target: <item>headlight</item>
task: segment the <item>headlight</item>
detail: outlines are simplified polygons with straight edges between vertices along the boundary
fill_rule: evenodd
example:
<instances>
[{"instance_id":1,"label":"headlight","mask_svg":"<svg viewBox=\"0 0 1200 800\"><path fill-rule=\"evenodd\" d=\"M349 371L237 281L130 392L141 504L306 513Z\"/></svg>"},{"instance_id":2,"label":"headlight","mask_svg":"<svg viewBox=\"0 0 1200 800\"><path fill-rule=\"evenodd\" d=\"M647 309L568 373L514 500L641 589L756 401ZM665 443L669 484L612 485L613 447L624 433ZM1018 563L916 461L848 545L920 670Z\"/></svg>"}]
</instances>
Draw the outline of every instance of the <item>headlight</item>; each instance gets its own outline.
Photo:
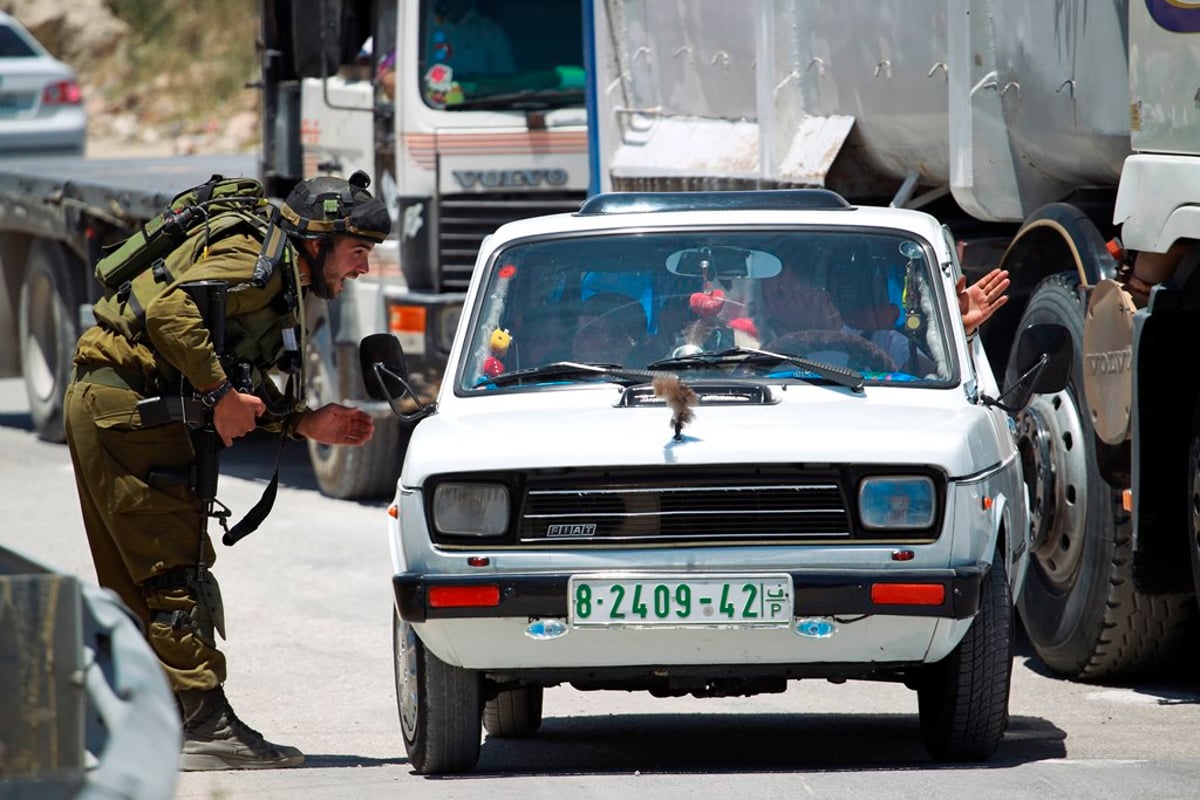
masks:
<instances>
[{"instance_id":1,"label":"headlight","mask_svg":"<svg viewBox=\"0 0 1200 800\"><path fill-rule=\"evenodd\" d=\"M929 477L896 475L863 479L859 488L859 511L863 526L869 529L924 529L933 525L936 513L934 483Z\"/></svg>"},{"instance_id":2,"label":"headlight","mask_svg":"<svg viewBox=\"0 0 1200 800\"><path fill-rule=\"evenodd\" d=\"M504 484L484 483L447 482L436 486L433 501L433 526L441 533L449 535L478 536L501 536L506 532L509 520L509 492Z\"/></svg>"}]
</instances>

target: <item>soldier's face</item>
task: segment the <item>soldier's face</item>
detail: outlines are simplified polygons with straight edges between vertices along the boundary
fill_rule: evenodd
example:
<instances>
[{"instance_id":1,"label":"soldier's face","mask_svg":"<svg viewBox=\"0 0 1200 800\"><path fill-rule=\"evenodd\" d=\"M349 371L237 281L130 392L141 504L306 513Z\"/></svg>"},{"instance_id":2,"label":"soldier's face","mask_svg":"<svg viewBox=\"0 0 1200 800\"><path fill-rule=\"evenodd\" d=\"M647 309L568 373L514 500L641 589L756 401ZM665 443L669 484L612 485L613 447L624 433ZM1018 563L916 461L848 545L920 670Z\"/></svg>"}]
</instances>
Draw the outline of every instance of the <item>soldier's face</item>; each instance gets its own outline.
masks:
<instances>
[{"instance_id":1,"label":"soldier's face","mask_svg":"<svg viewBox=\"0 0 1200 800\"><path fill-rule=\"evenodd\" d=\"M345 280L353 280L369 271L369 254L374 247L373 243L353 237L340 236L335 239L324 263L323 272L326 284L329 288L330 300L341 294ZM312 246L314 258L317 246L315 242L308 241L304 244Z\"/></svg>"}]
</instances>

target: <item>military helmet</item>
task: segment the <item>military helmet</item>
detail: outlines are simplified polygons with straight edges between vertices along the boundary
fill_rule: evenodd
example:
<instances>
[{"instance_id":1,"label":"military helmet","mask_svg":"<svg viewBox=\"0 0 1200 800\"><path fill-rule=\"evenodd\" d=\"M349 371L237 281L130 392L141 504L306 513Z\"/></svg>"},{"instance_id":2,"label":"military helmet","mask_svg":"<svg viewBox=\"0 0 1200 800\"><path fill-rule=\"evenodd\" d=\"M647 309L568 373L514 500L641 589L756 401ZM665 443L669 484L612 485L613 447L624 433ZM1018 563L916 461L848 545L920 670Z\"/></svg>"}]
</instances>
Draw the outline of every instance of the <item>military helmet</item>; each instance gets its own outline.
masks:
<instances>
[{"instance_id":1,"label":"military helmet","mask_svg":"<svg viewBox=\"0 0 1200 800\"><path fill-rule=\"evenodd\" d=\"M367 191L371 179L360 169L346 179L324 176L307 179L297 184L280 209L284 229L291 235L309 239L325 238L337 235L347 235L378 243L384 241L390 233L391 221L386 205Z\"/></svg>"}]
</instances>

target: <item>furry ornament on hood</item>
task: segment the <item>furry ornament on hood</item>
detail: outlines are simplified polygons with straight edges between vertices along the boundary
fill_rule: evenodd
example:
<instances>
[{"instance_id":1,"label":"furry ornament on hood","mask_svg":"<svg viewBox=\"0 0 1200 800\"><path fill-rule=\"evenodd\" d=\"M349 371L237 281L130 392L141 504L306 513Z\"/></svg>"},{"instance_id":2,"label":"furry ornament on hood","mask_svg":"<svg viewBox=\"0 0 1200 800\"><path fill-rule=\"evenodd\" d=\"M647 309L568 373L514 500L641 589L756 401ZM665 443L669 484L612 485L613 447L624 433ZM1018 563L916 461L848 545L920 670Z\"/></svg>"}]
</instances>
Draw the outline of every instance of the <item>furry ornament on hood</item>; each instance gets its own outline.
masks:
<instances>
[{"instance_id":1,"label":"furry ornament on hood","mask_svg":"<svg viewBox=\"0 0 1200 800\"><path fill-rule=\"evenodd\" d=\"M682 439L681 431L684 426L692 421L695 413L692 409L698 402L698 397L693 389L682 382L678 376L672 375L655 377L652 384L655 395L663 398L672 412L671 424L675 431L674 439L678 441Z\"/></svg>"}]
</instances>

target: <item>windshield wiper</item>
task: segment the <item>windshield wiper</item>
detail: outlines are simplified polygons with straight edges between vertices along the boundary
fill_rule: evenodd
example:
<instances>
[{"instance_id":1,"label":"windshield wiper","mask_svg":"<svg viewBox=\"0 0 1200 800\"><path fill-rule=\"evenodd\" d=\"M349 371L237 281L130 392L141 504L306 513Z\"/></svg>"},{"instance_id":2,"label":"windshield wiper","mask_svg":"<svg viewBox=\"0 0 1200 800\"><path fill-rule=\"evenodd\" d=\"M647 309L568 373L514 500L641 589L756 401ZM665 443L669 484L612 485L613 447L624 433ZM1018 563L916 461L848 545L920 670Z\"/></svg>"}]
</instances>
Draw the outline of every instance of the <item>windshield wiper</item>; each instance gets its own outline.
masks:
<instances>
[{"instance_id":1,"label":"windshield wiper","mask_svg":"<svg viewBox=\"0 0 1200 800\"><path fill-rule=\"evenodd\" d=\"M577 89L568 90L544 89L542 90L527 90L491 95L463 101L445 106L446 111L509 108L517 110L540 110L584 103L584 93Z\"/></svg>"},{"instance_id":2,"label":"windshield wiper","mask_svg":"<svg viewBox=\"0 0 1200 800\"><path fill-rule=\"evenodd\" d=\"M475 386L503 386L528 382L542 382L555 379L564 379L597 378L624 386L629 386L652 382L656 376L649 371L630 369L614 364L599 364L561 361L494 376L481 381Z\"/></svg>"},{"instance_id":3,"label":"windshield wiper","mask_svg":"<svg viewBox=\"0 0 1200 800\"><path fill-rule=\"evenodd\" d=\"M742 364L787 363L858 392L863 391L864 377L861 372L845 367L812 360L798 356L746 347L736 347L712 353L700 353L659 360L647 365L648 370L685 370L732 364Z\"/></svg>"}]
</instances>

